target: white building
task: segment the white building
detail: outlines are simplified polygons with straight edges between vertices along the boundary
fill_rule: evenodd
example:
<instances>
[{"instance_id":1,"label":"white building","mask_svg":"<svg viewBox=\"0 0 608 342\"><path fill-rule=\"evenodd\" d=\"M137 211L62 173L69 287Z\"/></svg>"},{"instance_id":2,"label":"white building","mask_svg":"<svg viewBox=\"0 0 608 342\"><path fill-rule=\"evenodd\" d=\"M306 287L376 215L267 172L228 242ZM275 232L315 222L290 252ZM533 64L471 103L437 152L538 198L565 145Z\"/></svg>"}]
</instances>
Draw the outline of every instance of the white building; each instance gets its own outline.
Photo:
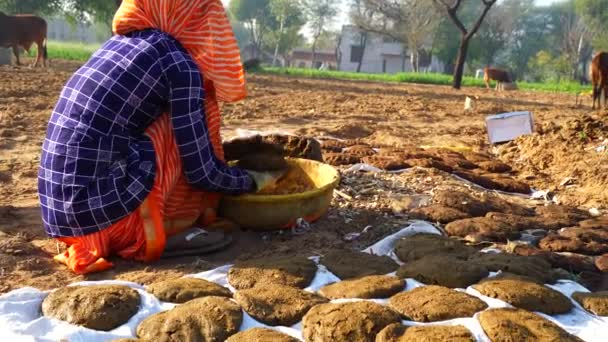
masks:
<instances>
[{"instance_id":1,"label":"white building","mask_svg":"<svg viewBox=\"0 0 608 342\"><path fill-rule=\"evenodd\" d=\"M411 64L409 54L406 50L404 44L397 42L388 37L379 34L368 32L365 46L365 50L361 44L361 31L356 27L352 25L343 26L338 49L339 53L339 70L354 72L356 71L361 60L361 68L360 72L369 73L385 73L410 72L414 69ZM444 66L436 57L431 56L430 63L425 63L421 60L419 69L428 72L443 72Z\"/></svg>"}]
</instances>

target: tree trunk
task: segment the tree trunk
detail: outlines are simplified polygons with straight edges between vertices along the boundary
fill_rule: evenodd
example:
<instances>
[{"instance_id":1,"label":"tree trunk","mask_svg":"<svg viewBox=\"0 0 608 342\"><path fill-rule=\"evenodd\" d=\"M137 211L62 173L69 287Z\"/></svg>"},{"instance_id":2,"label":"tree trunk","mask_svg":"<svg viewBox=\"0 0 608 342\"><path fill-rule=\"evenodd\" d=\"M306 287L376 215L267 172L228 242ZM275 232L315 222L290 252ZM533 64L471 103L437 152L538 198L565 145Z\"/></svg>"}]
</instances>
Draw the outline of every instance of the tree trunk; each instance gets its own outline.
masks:
<instances>
[{"instance_id":1,"label":"tree trunk","mask_svg":"<svg viewBox=\"0 0 608 342\"><path fill-rule=\"evenodd\" d=\"M465 35L461 36L461 40L456 63L453 76L453 88L457 89L461 89L463 74L464 70L464 66L466 59L468 48L470 38Z\"/></svg>"},{"instance_id":2,"label":"tree trunk","mask_svg":"<svg viewBox=\"0 0 608 342\"><path fill-rule=\"evenodd\" d=\"M367 34L368 33L364 32L362 33L361 34L361 38L360 42L362 49L362 51L360 59L357 66L356 72L359 73L361 72L362 67L365 54L366 47L367 41Z\"/></svg>"},{"instance_id":3,"label":"tree trunk","mask_svg":"<svg viewBox=\"0 0 608 342\"><path fill-rule=\"evenodd\" d=\"M313 41L312 48L312 62L311 67L314 69L316 69L315 65L316 61L316 47L318 39L318 35L316 38L315 36Z\"/></svg>"},{"instance_id":4,"label":"tree trunk","mask_svg":"<svg viewBox=\"0 0 608 342\"><path fill-rule=\"evenodd\" d=\"M284 33L284 29L285 19L282 18L280 23L279 34L277 40L273 57L272 66L275 68L278 57L281 40Z\"/></svg>"}]
</instances>

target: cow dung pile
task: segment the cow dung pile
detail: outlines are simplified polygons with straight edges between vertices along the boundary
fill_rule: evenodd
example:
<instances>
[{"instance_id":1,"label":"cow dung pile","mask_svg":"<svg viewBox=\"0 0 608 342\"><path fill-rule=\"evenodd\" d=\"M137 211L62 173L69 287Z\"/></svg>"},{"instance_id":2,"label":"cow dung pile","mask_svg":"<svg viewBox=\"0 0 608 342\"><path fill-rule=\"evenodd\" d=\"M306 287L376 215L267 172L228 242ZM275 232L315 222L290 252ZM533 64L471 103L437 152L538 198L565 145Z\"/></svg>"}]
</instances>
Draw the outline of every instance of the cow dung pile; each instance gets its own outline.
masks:
<instances>
[{"instance_id":1,"label":"cow dung pile","mask_svg":"<svg viewBox=\"0 0 608 342\"><path fill-rule=\"evenodd\" d=\"M238 332L242 322L243 315L240 307L229 299L225 297L203 297L180 305L171 310L155 314L145 319L137 328L137 335L141 340L162 342L177 341L224 341L230 336Z\"/></svg>"},{"instance_id":2,"label":"cow dung pile","mask_svg":"<svg viewBox=\"0 0 608 342\"><path fill-rule=\"evenodd\" d=\"M272 284L277 284L301 288L305 288L310 284L316 273L317 267L313 261L304 257L289 257L287 258L265 258L253 259L237 263L228 271L228 281L235 289L248 289L257 286L266 286Z\"/></svg>"},{"instance_id":3,"label":"cow dung pile","mask_svg":"<svg viewBox=\"0 0 608 342\"><path fill-rule=\"evenodd\" d=\"M373 342L377 334L385 327L390 324L400 322L399 315L391 310L376 303L363 301L336 304L332 303L319 305L314 307L304 316L303 323L303 336L306 341L361 342Z\"/></svg>"},{"instance_id":4,"label":"cow dung pile","mask_svg":"<svg viewBox=\"0 0 608 342\"><path fill-rule=\"evenodd\" d=\"M139 309L141 299L139 293L135 290L126 286L106 285L98 286L70 286L59 289L50 293L43 302L41 310L43 315L95 330L110 331L126 323Z\"/></svg>"},{"instance_id":5,"label":"cow dung pile","mask_svg":"<svg viewBox=\"0 0 608 342\"><path fill-rule=\"evenodd\" d=\"M397 276L401 278L412 278L420 282L430 285L439 285L451 288L465 288L488 276L489 273L486 268L475 263L454 258L448 255L440 255L436 256L428 256L402 265L397 271Z\"/></svg>"},{"instance_id":6,"label":"cow dung pile","mask_svg":"<svg viewBox=\"0 0 608 342\"><path fill-rule=\"evenodd\" d=\"M228 338L225 342L252 342L256 341L281 342L299 342L299 340L295 338L272 329L262 328L254 328L238 333Z\"/></svg>"},{"instance_id":7,"label":"cow dung pile","mask_svg":"<svg viewBox=\"0 0 608 342\"><path fill-rule=\"evenodd\" d=\"M459 291L440 286L422 286L409 291L400 293L390 298L389 303L390 308L401 314L404 319L419 322L434 322L466 317L471 317L476 313L487 308L487 304L481 300L475 297Z\"/></svg>"},{"instance_id":8,"label":"cow dung pile","mask_svg":"<svg viewBox=\"0 0 608 342\"><path fill-rule=\"evenodd\" d=\"M161 301L175 303L185 303L194 299L209 296L232 297L230 290L213 282L201 279L191 278L179 278L181 279L176 279L159 282L148 286L147 291L152 294Z\"/></svg>"},{"instance_id":9,"label":"cow dung pile","mask_svg":"<svg viewBox=\"0 0 608 342\"><path fill-rule=\"evenodd\" d=\"M415 326L409 327L402 325L399 323L395 323L384 328L377 336L375 342L408 342L431 341L470 342L476 341L476 339L468 329L463 326L458 325L454 326L440 326L436 325L432 326Z\"/></svg>"},{"instance_id":10,"label":"cow dung pile","mask_svg":"<svg viewBox=\"0 0 608 342\"><path fill-rule=\"evenodd\" d=\"M575 292L571 297L578 302L584 309L594 314L601 316L608 316L608 291L602 291L604 292L589 293L579 292Z\"/></svg>"},{"instance_id":11,"label":"cow dung pile","mask_svg":"<svg viewBox=\"0 0 608 342\"><path fill-rule=\"evenodd\" d=\"M405 289L405 281L396 277L390 276L374 275L376 276L370 276L342 281L325 286L319 290L319 293L325 297L330 299L353 298L367 299L380 298L387 298Z\"/></svg>"},{"instance_id":12,"label":"cow dung pile","mask_svg":"<svg viewBox=\"0 0 608 342\"><path fill-rule=\"evenodd\" d=\"M414 261L430 255L444 255L452 257L456 259L465 259L477 252L477 250L458 241L444 236L433 234L419 234L403 239L397 242L394 252L401 261L406 262Z\"/></svg>"},{"instance_id":13,"label":"cow dung pile","mask_svg":"<svg viewBox=\"0 0 608 342\"><path fill-rule=\"evenodd\" d=\"M290 326L299 322L302 318L313 306L327 302L328 300L316 294L292 287L282 285L271 284L237 291L234 297L247 313L257 320L268 325L275 326Z\"/></svg>"},{"instance_id":14,"label":"cow dung pile","mask_svg":"<svg viewBox=\"0 0 608 342\"><path fill-rule=\"evenodd\" d=\"M470 257L469 261L476 263L484 267L491 272L496 272L500 271L522 276L532 279L537 282L543 284L547 283L552 284L558 279L555 271L549 262L540 257L532 256L525 256L503 253L479 253Z\"/></svg>"},{"instance_id":15,"label":"cow dung pile","mask_svg":"<svg viewBox=\"0 0 608 342\"><path fill-rule=\"evenodd\" d=\"M538 311L550 315L568 313L573 307L572 303L569 298L557 291L545 286L521 277L505 276L500 276L493 278L485 279L478 284L473 286L477 291L486 296L499 299L512 305L519 308L531 311Z\"/></svg>"},{"instance_id":16,"label":"cow dung pile","mask_svg":"<svg viewBox=\"0 0 608 342\"><path fill-rule=\"evenodd\" d=\"M356 278L369 275L384 275L395 271L400 266L388 256L378 256L362 252L347 250L336 250L328 253L320 259L320 263L327 267L327 269L341 279L345 279Z\"/></svg>"},{"instance_id":17,"label":"cow dung pile","mask_svg":"<svg viewBox=\"0 0 608 342\"><path fill-rule=\"evenodd\" d=\"M570 334L552 322L536 314L520 309L492 309L481 312L479 316L480 323L484 331L491 341L549 341L572 342L583 342L580 339Z\"/></svg>"}]
</instances>

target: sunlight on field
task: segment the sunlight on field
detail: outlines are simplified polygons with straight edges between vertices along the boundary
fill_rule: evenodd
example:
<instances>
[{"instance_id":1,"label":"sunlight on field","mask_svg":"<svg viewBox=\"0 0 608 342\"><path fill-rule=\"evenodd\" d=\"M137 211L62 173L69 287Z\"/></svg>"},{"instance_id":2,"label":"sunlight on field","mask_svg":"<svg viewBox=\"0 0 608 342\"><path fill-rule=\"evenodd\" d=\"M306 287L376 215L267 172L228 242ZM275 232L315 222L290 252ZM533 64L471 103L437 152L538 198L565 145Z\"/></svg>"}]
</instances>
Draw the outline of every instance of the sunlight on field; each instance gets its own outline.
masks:
<instances>
[{"instance_id":1,"label":"sunlight on field","mask_svg":"<svg viewBox=\"0 0 608 342\"><path fill-rule=\"evenodd\" d=\"M85 44L77 42L71 42L49 41L48 46L49 59L59 59L81 61L87 61L93 53L102 45L98 44ZM37 50L34 45L28 56L33 57L37 55Z\"/></svg>"},{"instance_id":2,"label":"sunlight on field","mask_svg":"<svg viewBox=\"0 0 608 342\"><path fill-rule=\"evenodd\" d=\"M266 67L261 72L273 74L298 76L311 78L328 79L363 80L368 81L409 83L442 85L451 85L452 79L452 75L433 73L416 73L410 72L406 73L386 74L374 74L334 71L322 71L313 69L295 68L284 68ZM549 83L538 83L518 82L519 89L524 90L535 90L555 92L561 92L578 93L591 90L591 87L568 81L569 82ZM484 87L485 85L482 79L476 79L473 77L463 77L463 86Z\"/></svg>"}]
</instances>

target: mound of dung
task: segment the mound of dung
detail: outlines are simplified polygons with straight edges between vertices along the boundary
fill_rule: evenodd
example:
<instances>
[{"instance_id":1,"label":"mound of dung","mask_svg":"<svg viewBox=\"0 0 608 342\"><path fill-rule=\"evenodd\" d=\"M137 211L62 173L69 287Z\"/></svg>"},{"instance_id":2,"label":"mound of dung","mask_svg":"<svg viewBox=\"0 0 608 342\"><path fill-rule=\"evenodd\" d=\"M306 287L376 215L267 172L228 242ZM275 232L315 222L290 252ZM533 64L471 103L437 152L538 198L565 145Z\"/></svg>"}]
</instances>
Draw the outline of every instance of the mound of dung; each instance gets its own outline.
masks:
<instances>
[{"instance_id":1,"label":"mound of dung","mask_svg":"<svg viewBox=\"0 0 608 342\"><path fill-rule=\"evenodd\" d=\"M137 328L137 335L141 340L166 342L175 341L205 341L222 342L238 331L241 325L243 315L240 307L229 299L225 297L203 297L180 305L171 310L155 314L145 319Z\"/></svg>"},{"instance_id":2,"label":"mound of dung","mask_svg":"<svg viewBox=\"0 0 608 342\"><path fill-rule=\"evenodd\" d=\"M515 229L519 231L525 230L544 229L551 229L546 227L542 219L535 217L524 216L495 212L489 212L485 217L511 226Z\"/></svg>"},{"instance_id":3,"label":"mound of dung","mask_svg":"<svg viewBox=\"0 0 608 342\"><path fill-rule=\"evenodd\" d=\"M583 228L594 229L603 228L608 227L608 216L601 216L603 217L598 217L582 221L579 222L578 225Z\"/></svg>"},{"instance_id":4,"label":"mound of dung","mask_svg":"<svg viewBox=\"0 0 608 342\"><path fill-rule=\"evenodd\" d=\"M215 283L201 279L191 278L181 278L154 283L147 288L148 292L152 294L161 301L175 303L184 303L194 299L209 296L232 297L230 290Z\"/></svg>"},{"instance_id":5,"label":"mound of dung","mask_svg":"<svg viewBox=\"0 0 608 342\"><path fill-rule=\"evenodd\" d=\"M42 313L47 316L95 330L110 331L124 324L134 315L138 312L141 300L138 292L131 288L125 286L107 285L97 286L70 286L51 292L42 303Z\"/></svg>"},{"instance_id":6,"label":"mound of dung","mask_svg":"<svg viewBox=\"0 0 608 342\"><path fill-rule=\"evenodd\" d=\"M502 308L504 309L492 309L481 312L479 316L479 320L484 331L492 341L549 341L572 342L581 342L582 340L570 334L552 322L536 314L520 309Z\"/></svg>"},{"instance_id":7,"label":"mound of dung","mask_svg":"<svg viewBox=\"0 0 608 342\"><path fill-rule=\"evenodd\" d=\"M427 256L438 255L448 255L455 258L464 259L477 252L475 249L451 238L433 234L418 234L399 240L395 246L394 252L400 260L406 263L420 259Z\"/></svg>"},{"instance_id":8,"label":"mound of dung","mask_svg":"<svg viewBox=\"0 0 608 342\"><path fill-rule=\"evenodd\" d=\"M449 156L441 158L441 161L445 164L454 169L467 169L469 170L474 169L478 167L475 163L471 162L464 158L460 157L454 157Z\"/></svg>"},{"instance_id":9,"label":"mound of dung","mask_svg":"<svg viewBox=\"0 0 608 342\"><path fill-rule=\"evenodd\" d=\"M354 146L348 147L345 151L350 154L359 157L364 157L371 156L376 154L376 152L372 147L365 145L356 145Z\"/></svg>"},{"instance_id":10,"label":"mound of dung","mask_svg":"<svg viewBox=\"0 0 608 342\"><path fill-rule=\"evenodd\" d=\"M463 326L440 326L436 325L432 326L414 326L408 327L398 323L394 323L384 328L377 336L375 342L418 342L422 341L429 342L442 342L446 341L455 342L475 342L476 340L469 330Z\"/></svg>"},{"instance_id":11,"label":"mound of dung","mask_svg":"<svg viewBox=\"0 0 608 342\"><path fill-rule=\"evenodd\" d=\"M357 278L370 275L384 275L395 271L400 266L388 256L379 256L355 251L341 250L334 250L322 257L320 263L328 268L328 270L341 279Z\"/></svg>"},{"instance_id":12,"label":"mound of dung","mask_svg":"<svg viewBox=\"0 0 608 342\"><path fill-rule=\"evenodd\" d=\"M243 169L255 171L273 171L286 169L289 165L283 156L279 154L269 154L255 153L243 157L237 162L236 166Z\"/></svg>"},{"instance_id":13,"label":"mound of dung","mask_svg":"<svg viewBox=\"0 0 608 342\"><path fill-rule=\"evenodd\" d=\"M323 158L320 143L316 140L312 138L287 135L271 134L273 135L264 136L263 139L266 142L282 146L285 157L299 158L313 160L323 162Z\"/></svg>"},{"instance_id":14,"label":"mound of dung","mask_svg":"<svg viewBox=\"0 0 608 342\"><path fill-rule=\"evenodd\" d=\"M405 159L405 162L412 166L431 169L431 168L450 173L453 171L453 168L447 165L441 161L436 160L432 158L411 158L409 159Z\"/></svg>"},{"instance_id":15,"label":"mound of dung","mask_svg":"<svg viewBox=\"0 0 608 342\"><path fill-rule=\"evenodd\" d=\"M461 153L465 159L466 159L477 164L484 162L490 161L492 160L492 156L486 153L481 152L467 151L466 151L461 152Z\"/></svg>"},{"instance_id":16,"label":"mound of dung","mask_svg":"<svg viewBox=\"0 0 608 342\"><path fill-rule=\"evenodd\" d=\"M608 291L604 291L602 292L589 293L581 292L575 292L572 296L573 299L577 301L580 305L588 311L594 314L601 316L608 316Z\"/></svg>"},{"instance_id":17,"label":"mound of dung","mask_svg":"<svg viewBox=\"0 0 608 342\"><path fill-rule=\"evenodd\" d=\"M405 281L396 277L377 275L375 276L368 276L350 280L346 280L325 286L319 290L319 293L325 297L330 299L353 298L371 299L376 298L387 298L405 289Z\"/></svg>"},{"instance_id":18,"label":"mound of dung","mask_svg":"<svg viewBox=\"0 0 608 342\"><path fill-rule=\"evenodd\" d=\"M532 191L530 186L526 183L516 180L512 177L497 173L487 173L482 176L491 180L494 184L494 189L506 192L513 193L530 194Z\"/></svg>"},{"instance_id":19,"label":"mound of dung","mask_svg":"<svg viewBox=\"0 0 608 342\"><path fill-rule=\"evenodd\" d=\"M556 252L566 252L579 253L591 255L600 255L608 252L608 227L600 228L589 228L573 227L562 230L557 234L549 235L540 241L539 247L544 250Z\"/></svg>"},{"instance_id":20,"label":"mound of dung","mask_svg":"<svg viewBox=\"0 0 608 342\"><path fill-rule=\"evenodd\" d=\"M361 162L361 158L348 153L325 153L324 156L325 163L335 166L349 165L356 164Z\"/></svg>"},{"instance_id":21,"label":"mound of dung","mask_svg":"<svg viewBox=\"0 0 608 342\"><path fill-rule=\"evenodd\" d=\"M488 297L499 299L521 309L532 311L542 312L549 315L568 313L573 307L572 303L569 298L559 292L540 284L518 277L505 276L486 279L473 287L482 294Z\"/></svg>"},{"instance_id":22,"label":"mound of dung","mask_svg":"<svg viewBox=\"0 0 608 342\"><path fill-rule=\"evenodd\" d=\"M263 137L259 135L254 136L234 139L223 143L224 156L227 161L239 160L253 154L274 155L278 155L280 156L284 154L283 146L280 144L265 141Z\"/></svg>"},{"instance_id":23,"label":"mound of dung","mask_svg":"<svg viewBox=\"0 0 608 342\"><path fill-rule=\"evenodd\" d=\"M444 206L440 205L430 205L430 206L419 208L412 210L409 214L410 218L424 220L431 222L438 222L442 224L446 224L450 222L467 218L470 218L470 215L461 211L457 209Z\"/></svg>"},{"instance_id":24,"label":"mound of dung","mask_svg":"<svg viewBox=\"0 0 608 342\"><path fill-rule=\"evenodd\" d=\"M401 170L409 168L411 166L401 159L394 157L373 155L375 156L368 156L362 158L362 162L383 170L388 171L392 171Z\"/></svg>"},{"instance_id":25,"label":"mound of dung","mask_svg":"<svg viewBox=\"0 0 608 342\"><path fill-rule=\"evenodd\" d=\"M469 261L473 262L486 268L488 271L495 272L501 271L527 277L541 284L548 283L552 284L557 280L556 275L549 262L541 257L533 256L525 256L503 253L479 253L470 257Z\"/></svg>"},{"instance_id":26,"label":"mound of dung","mask_svg":"<svg viewBox=\"0 0 608 342\"><path fill-rule=\"evenodd\" d=\"M280 258L272 257L265 258L253 259L237 263L228 271L228 281L235 289L246 289L251 288L257 285L266 285L273 284L290 286L304 288L310 284L316 273L317 267L313 261L303 257Z\"/></svg>"},{"instance_id":27,"label":"mound of dung","mask_svg":"<svg viewBox=\"0 0 608 342\"><path fill-rule=\"evenodd\" d=\"M506 164L496 160L489 160L487 161L481 161L476 163L479 167L479 168L489 172L496 173L502 173L509 172L513 169L508 165Z\"/></svg>"},{"instance_id":28,"label":"mound of dung","mask_svg":"<svg viewBox=\"0 0 608 342\"><path fill-rule=\"evenodd\" d=\"M477 217L486 215L489 211L494 211L494 207L487 204L463 192L455 191L442 190L437 192L436 192L433 198L434 203L444 206L457 209L462 212L469 214L470 216Z\"/></svg>"},{"instance_id":29,"label":"mound of dung","mask_svg":"<svg viewBox=\"0 0 608 342\"><path fill-rule=\"evenodd\" d=\"M412 278L425 284L430 285L439 285L451 288L465 288L477 282L489 274L485 267L478 265L474 263L453 258L452 256L428 256L401 266L397 272L397 276L401 278Z\"/></svg>"},{"instance_id":30,"label":"mound of dung","mask_svg":"<svg viewBox=\"0 0 608 342\"><path fill-rule=\"evenodd\" d=\"M471 317L476 313L487 308L487 304L475 297L459 291L440 286L429 286L419 287L409 291L400 293L390 298L389 303L390 308L401 314L404 319L420 322L433 322L453 319L458 318Z\"/></svg>"},{"instance_id":31,"label":"mound of dung","mask_svg":"<svg viewBox=\"0 0 608 342\"><path fill-rule=\"evenodd\" d=\"M241 305L246 312L260 322L273 326L290 326L299 322L302 318L313 306L327 302L327 300L319 295L296 288L288 286L278 285L266 285L244 290L237 291L234 296L235 300Z\"/></svg>"},{"instance_id":32,"label":"mound of dung","mask_svg":"<svg viewBox=\"0 0 608 342\"><path fill-rule=\"evenodd\" d=\"M464 219L452 222L446 225L445 228L446 232L451 236L457 236L465 238L472 241L497 241L501 242L509 240L513 240L519 238L520 234L519 230L514 226L508 223L491 219L487 217L476 217L474 218Z\"/></svg>"},{"instance_id":33,"label":"mound of dung","mask_svg":"<svg viewBox=\"0 0 608 342\"><path fill-rule=\"evenodd\" d=\"M373 302L362 301L336 304L332 303L319 305L312 308L305 316L303 320L303 336L305 341L360 342L373 342L377 334L385 327L390 324L400 322L399 315L391 310Z\"/></svg>"},{"instance_id":34,"label":"mound of dung","mask_svg":"<svg viewBox=\"0 0 608 342\"><path fill-rule=\"evenodd\" d=\"M322 150L328 151L331 152L340 152L349 145L346 142L338 140L328 139L329 140L324 140L320 142Z\"/></svg>"},{"instance_id":35,"label":"mound of dung","mask_svg":"<svg viewBox=\"0 0 608 342\"><path fill-rule=\"evenodd\" d=\"M589 213L579 209L567 206L555 205L549 205L547 206L540 206L535 208L536 214L554 222L556 224L562 227L576 226L580 220L581 221L589 219Z\"/></svg>"},{"instance_id":36,"label":"mound of dung","mask_svg":"<svg viewBox=\"0 0 608 342\"><path fill-rule=\"evenodd\" d=\"M225 342L299 342L300 340L275 330L264 328L254 328L238 333L228 338Z\"/></svg>"}]
</instances>

